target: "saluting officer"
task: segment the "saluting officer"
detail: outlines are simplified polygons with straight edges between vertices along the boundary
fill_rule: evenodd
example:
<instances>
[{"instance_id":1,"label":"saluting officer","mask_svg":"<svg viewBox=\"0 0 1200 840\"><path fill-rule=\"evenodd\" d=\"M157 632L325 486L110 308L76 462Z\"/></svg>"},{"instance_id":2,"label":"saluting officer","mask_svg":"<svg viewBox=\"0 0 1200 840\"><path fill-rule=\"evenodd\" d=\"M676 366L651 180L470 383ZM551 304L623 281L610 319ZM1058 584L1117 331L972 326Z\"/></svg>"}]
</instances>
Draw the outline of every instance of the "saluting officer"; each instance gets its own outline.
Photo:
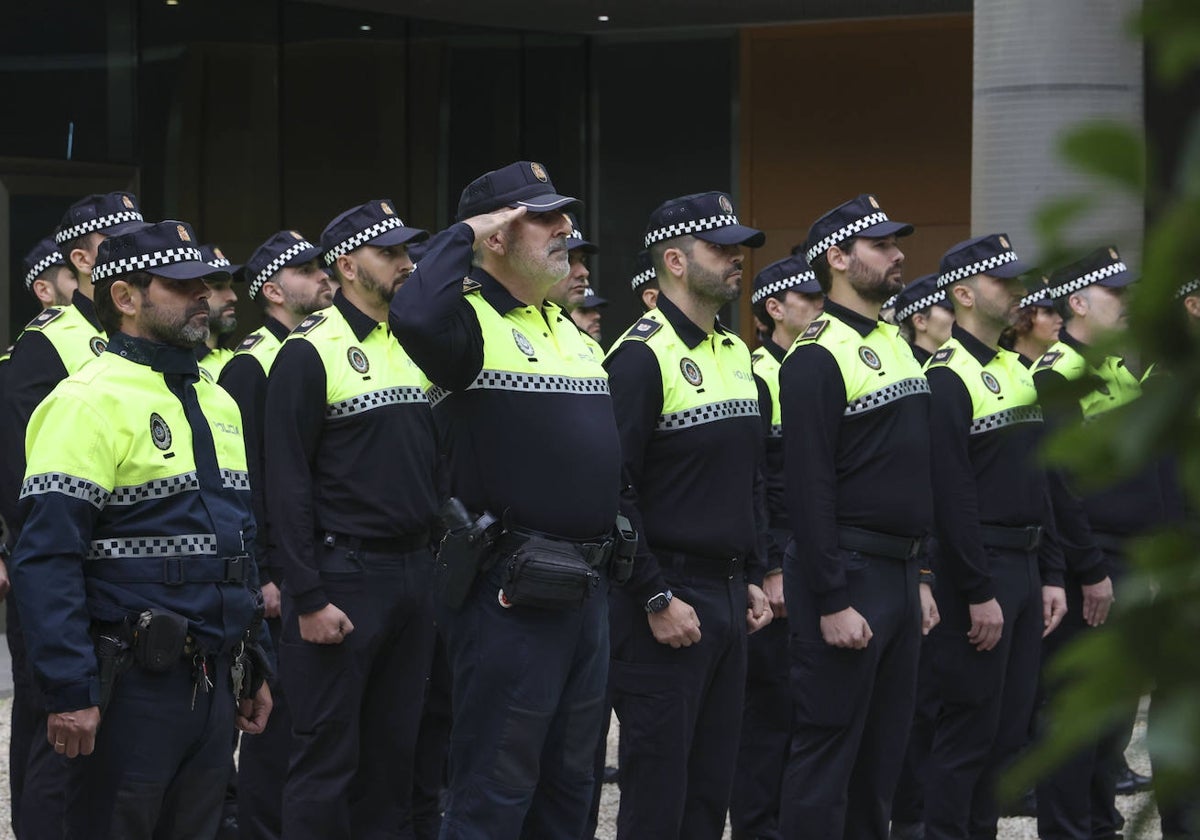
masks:
<instances>
[{"instance_id":1,"label":"saluting officer","mask_svg":"<svg viewBox=\"0 0 1200 840\"><path fill-rule=\"evenodd\" d=\"M33 414L26 443L29 460L21 497L28 516L13 558L13 571L32 664L48 708L47 739L57 753L78 761L81 773L66 803L67 836L139 838L216 835L234 726L259 731L271 710L269 688L246 689L240 653L260 629L256 572L248 550L254 533L240 418L231 397L199 374L193 351L207 333L206 277L214 270L201 259L190 226L171 220L101 242L94 270L97 312L111 339L106 353L59 385Z\"/></svg>"},{"instance_id":2,"label":"saluting officer","mask_svg":"<svg viewBox=\"0 0 1200 840\"><path fill-rule=\"evenodd\" d=\"M224 367L232 358L235 351L227 345L232 334L237 328L236 304L238 297L233 287L234 282L241 279L240 265L232 264L219 247L212 245L201 245L200 249L205 261L222 272L209 280L210 334L204 344L197 348L201 372L216 382Z\"/></svg>"},{"instance_id":3,"label":"saluting officer","mask_svg":"<svg viewBox=\"0 0 1200 840\"><path fill-rule=\"evenodd\" d=\"M928 640L941 704L925 776L925 838L962 838L995 835L998 817L994 794L995 778L1027 742L1037 686L1041 640L1058 626L1066 610L1062 554L1053 536L1053 515L1044 471L1033 458L1042 433L1042 415L1032 377L1015 353L998 347L1002 331L1013 323L1024 289L1018 277L1027 271L1003 233L966 240L949 249L941 260L938 285L954 303L956 323L950 336L925 367L932 395L931 420L935 520L941 573L935 590L942 620Z\"/></svg>"},{"instance_id":4,"label":"saluting officer","mask_svg":"<svg viewBox=\"0 0 1200 840\"><path fill-rule=\"evenodd\" d=\"M265 503L264 414L269 372L287 335L310 314L331 305L333 292L320 261L323 252L296 231L279 231L257 248L240 271L247 283L248 295L263 311L263 326L245 338L220 373L219 384L233 396L241 411L246 439L253 503L257 527L256 552L263 581L264 613L273 639L280 639L280 588L284 573L273 549ZM238 820L243 836L257 838L281 837L281 807L291 739L291 717L281 683L276 678L271 685L274 703L271 719L263 733L242 738L238 767Z\"/></svg>"},{"instance_id":5,"label":"saluting officer","mask_svg":"<svg viewBox=\"0 0 1200 840\"><path fill-rule=\"evenodd\" d=\"M873 195L862 195L826 213L810 227L806 255L827 295L824 313L803 332L785 359L780 373L788 510L794 535L784 559L784 580L791 638L791 679L796 715L791 754L784 782L782 826L785 837L885 838L893 795L912 718L920 636L938 620L929 585L919 582L919 546L932 525L928 384L896 327L877 320L881 304L900 290L903 260L896 238L912 233L912 225L891 221Z\"/></svg>"},{"instance_id":6,"label":"saluting officer","mask_svg":"<svg viewBox=\"0 0 1200 840\"><path fill-rule=\"evenodd\" d=\"M403 224L389 200L374 200L342 213L327 226L320 239L325 261L341 282L332 305L305 318L282 345L269 375L265 410L266 502L272 537L285 572L279 671L292 713L294 739L283 803L284 837L341 838L388 835L405 830L411 793L414 749L434 633L429 592L432 563L429 531L437 509L437 449L424 376L395 340L386 322L389 302L414 268L405 247L428 234Z\"/></svg>"},{"instance_id":7,"label":"saluting officer","mask_svg":"<svg viewBox=\"0 0 1200 840\"><path fill-rule=\"evenodd\" d=\"M503 517L508 532L482 561L483 571L458 608L440 602L438 616L453 674L453 723L450 752L450 792L442 830L443 840L489 840L518 837L579 840L593 790L592 762L603 713L608 660L607 559L620 487L620 447L606 373L567 314L544 298L549 288L569 275L567 241L572 229L565 211L579 202L557 193L544 166L524 160L480 176L463 190L455 223L432 240L413 275L393 300L391 319L399 339L434 383L434 413L446 448L449 490L472 513ZM533 540L584 560L595 575L590 597L549 608L513 604L504 590L514 551Z\"/></svg>"},{"instance_id":8,"label":"saluting officer","mask_svg":"<svg viewBox=\"0 0 1200 840\"><path fill-rule=\"evenodd\" d=\"M619 767L622 793L617 837L721 837L735 766L746 669L746 635L770 622L771 614L761 587L767 564L762 535L762 429L749 351L739 338L717 321L717 312L740 295L744 246L761 247L765 234L739 224L728 194L710 191L668 200L651 214L644 237L661 286L656 308L627 330L606 359L621 438L626 485L621 505L641 536L633 578L611 598L612 656L609 691L622 728Z\"/></svg>"}]
</instances>

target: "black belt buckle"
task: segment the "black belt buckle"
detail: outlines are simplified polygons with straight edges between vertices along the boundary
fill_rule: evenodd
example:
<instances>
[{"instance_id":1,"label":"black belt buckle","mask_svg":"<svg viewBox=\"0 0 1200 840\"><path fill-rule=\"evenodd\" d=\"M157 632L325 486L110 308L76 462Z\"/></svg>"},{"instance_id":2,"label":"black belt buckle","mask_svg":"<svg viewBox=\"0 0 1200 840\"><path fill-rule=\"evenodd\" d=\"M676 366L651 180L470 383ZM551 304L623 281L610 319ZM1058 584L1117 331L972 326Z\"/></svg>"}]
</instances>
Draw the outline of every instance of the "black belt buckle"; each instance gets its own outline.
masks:
<instances>
[{"instance_id":1,"label":"black belt buckle","mask_svg":"<svg viewBox=\"0 0 1200 840\"><path fill-rule=\"evenodd\" d=\"M1037 549L1040 545L1042 534L1042 526L1027 526L1024 530L1026 533L1026 540L1025 549L1029 551Z\"/></svg>"},{"instance_id":2,"label":"black belt buckle","mask_svg":"<svg viewBox=\"0 0 1200 840\"><path fill-rule=\"evenodd\" d=\"M240 583L245 581L249 562L249 554L238 554L225 559L224 581L230 583Z\"/></svg>"},{"instance_id":3,"label":"black belt buckle","mask_svg":"<svg viewBox=\"0 0 1200 840\"><path fill-rule=\"evenodd\" d=\"M916 559L920 555L922 548L923 542L922 538L916 538L911 540L911 544L908 551L906 560Z\"/></svg>"}]
</instances>

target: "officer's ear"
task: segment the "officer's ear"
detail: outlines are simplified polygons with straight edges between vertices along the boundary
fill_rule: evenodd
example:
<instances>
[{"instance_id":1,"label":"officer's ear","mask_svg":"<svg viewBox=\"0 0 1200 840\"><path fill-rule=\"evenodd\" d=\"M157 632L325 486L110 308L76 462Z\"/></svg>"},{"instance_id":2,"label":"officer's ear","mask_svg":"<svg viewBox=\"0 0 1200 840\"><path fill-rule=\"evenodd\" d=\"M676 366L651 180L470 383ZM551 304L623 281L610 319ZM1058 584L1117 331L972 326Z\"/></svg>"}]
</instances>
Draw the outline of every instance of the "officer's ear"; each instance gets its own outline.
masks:
<instances>
[{"instance_id":1,"label":"officer's ear","mask_svg":"<svg viewBox=\"0 0 1200 840\"><path fill-rule=\"evenodd\" d=\"M140 306L140 298L134 292L136 288L125 280L114 280L111 285L109 290L115 309L123 316L131 318L137 316Z\"/></svg>"},{"instance_id":2,"label":"officer's ear","mask_svg":"<svg viewBox=\"0 0 1200 840\"><path fill-rule=\"evenodd\" d=\"M1185 309L1190 317L1194 319L1200 319L1200 296L1193 295L1189 295L1184 298L1184 303Z\"/></svg>"},{"instance_id":3,"label":"officer's ear","mask_svg":"<svg viewBox=\"0 0 1200 840\"><path fill-rule=\"evenodd\" d=\"M928 315L923 312L913 313L911 317L911 321L914 332L919 333L927 332L928 322Z\"/></svg>"},{"instance_id":4,"label":"officer's ear","mask_svg":"<svg viewBox=\"0 0 1200 840\"><path fill-rule=\"evenodd\" d=\"M657 300L659 289L654 287L644 288L641 292L641 300L646 311L654 310L657 305Z\"/></svg>"},{"instance_id":5,"label":"officer's ear","mask_svg":"<svg viewBox=\"0 0 1200 840\"><path fill-rule=\"evenodd\" d=\"M852 250L853 250L853 244L849 249L844 251L839 247L835 245L829 247L826 252L826 260L831 269L843 272L847 271Z\"/></svg>"},{"instance_id":6,"label":"officer's ear","mask_svg":"<svg viewBox=\"0 0 1200 840\"><path fill-rule=\"evenodd\" d=\"M356 279L356 267L353 261L348 254L343 254L336 259L336 266L341 277L347 279Z\"/></svg>"},{"instance_id":7,"label":"officer's ear","mask_svg":"<svg viewBox=\"0 0 1200 840\"><path fill-rule=\"evenodd\" d=\"M950 288L949 292L952 297L954 302L961 304L965 307L973 307L975 289L966 281L953 284Z\"/></svg>"},{"instance_id":8,"label":"officer's ear","mask_svg":"<svg viewBox=\"0 0 1200 840\"><path fill-rule=\"evenodd\" d=\"M682 280L686 274L687 266L687 254L682 248L672 247L664 250L662 256L663 266L668 275L678 279Z\"/></svg>"},{"instance_id":9,"label":"officer's ear","mask_svg":"<svg viewBox=\"0 0 1200 840\"><path fill-rule=\"evenodd\" d=\"M54 290L49 282L42 278L38 278L33 282L31 290L37 299L44 307L52 304L54 299Z\"/></svg>"},{"instance_id":10,"label":"officer's ear","mask_svg":"<svg viewBox=\"0 0 1200 840\"><path fill-rule=\"evenodd\" d=\"M69 253L69 258L78 273L82 275L90 275L94 264L94 258L89 252L81 248L75 248Z\"/></svg>"},{"instance_id":11,"label":"officer's ear","mask_svg":"<svg viewBox=\"0 0 1200 840\"><path fill-rule=\"evenodd\" d=\"M284 303L284 296L281 286L273 279L265 281L259 290L258 294L264 297L270 304L281 305Z\"/></svg>"},{"instance_id":12,"label":"officer's ear","mask_svg":"<svg viewBox=\"0 0 1200 840\"><path fill-rule=\"evenodd\" d=\"M1077 317L1085 316L1088 312L1090 307L1088 297L1084 290L1079 291L1071 294L1068 299L1068 305L1073 315Z\"/></svg>"},{"instance_id":13,"label":"officer's ear","mask_svg":"<svg viewBox=\"0 0 1200 840\"><path fill-rule=\"evenodd\" d=\"M764 303L764 308L766 312L774 322L782 322L784 319L784 312L782 303L776 297L768 297ZM773 329L773 324L764 324L763 326L769 329Z\"/></svg>"}]
</instances>

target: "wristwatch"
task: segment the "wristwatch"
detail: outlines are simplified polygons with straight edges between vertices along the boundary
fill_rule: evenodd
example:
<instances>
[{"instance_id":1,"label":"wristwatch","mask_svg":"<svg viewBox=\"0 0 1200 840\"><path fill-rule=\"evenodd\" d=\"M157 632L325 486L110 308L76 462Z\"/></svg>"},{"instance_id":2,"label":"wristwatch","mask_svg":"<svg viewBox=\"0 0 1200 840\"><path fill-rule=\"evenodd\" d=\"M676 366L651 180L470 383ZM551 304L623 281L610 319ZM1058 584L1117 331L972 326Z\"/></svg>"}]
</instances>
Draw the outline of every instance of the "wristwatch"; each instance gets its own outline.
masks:
<instances>
[{"instance_id":1,"label":"wristwatch","mask_svg":"<svg viewBox=\"0 0 1200 840\"><path fill-rule=\"evenodd\" d=\"M648 614L655 614L661 612L667 608L673 598L673 593L668 589L654 595L647 600L645 604L645 609Z\"/></svg>"}]
</instances>

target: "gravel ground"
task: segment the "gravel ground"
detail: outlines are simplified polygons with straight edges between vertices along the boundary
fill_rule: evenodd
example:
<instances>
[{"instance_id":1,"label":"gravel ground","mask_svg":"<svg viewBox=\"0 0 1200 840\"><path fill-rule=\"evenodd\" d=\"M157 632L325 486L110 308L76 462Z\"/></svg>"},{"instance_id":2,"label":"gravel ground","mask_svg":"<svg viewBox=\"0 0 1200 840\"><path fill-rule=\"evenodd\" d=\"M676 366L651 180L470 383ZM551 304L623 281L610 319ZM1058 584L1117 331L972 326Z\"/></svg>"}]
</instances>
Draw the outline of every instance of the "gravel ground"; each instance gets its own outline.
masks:
<instances>
[{"instance_id":1,"label":"gravel ground","mask_svg":"<svg viewBox=\"0 0 1200 840\"><path fill-rule=\"evenodd\" d=\"M0 840L13 840L10 828L10 808L7 767L11 698L2 698L0 702L0 760L0 787ZM1131 797L1119 797L1118 802L1127 819L1132 822L1139 809L1150 808L1147 830L1135 835L1142 840L1156 840L1161 837L1158 827L1158 821L1148 793ZM608 784L603 789L597 840L613 840L619 795L616 784ZM1035 820L1031 818L1012 818L1000 820L999 840L1023 840L1037 838ZM1127 753L1131 766L1142 773L1148 772L1149 764L1144 748L1145 717L1144 708L1134 732L1133 742ZM609 764L615 764L617 735L620 726L614 718L609 737ZM729 838L728 829L724 837Z\"/></svg>"}]
</instances>

